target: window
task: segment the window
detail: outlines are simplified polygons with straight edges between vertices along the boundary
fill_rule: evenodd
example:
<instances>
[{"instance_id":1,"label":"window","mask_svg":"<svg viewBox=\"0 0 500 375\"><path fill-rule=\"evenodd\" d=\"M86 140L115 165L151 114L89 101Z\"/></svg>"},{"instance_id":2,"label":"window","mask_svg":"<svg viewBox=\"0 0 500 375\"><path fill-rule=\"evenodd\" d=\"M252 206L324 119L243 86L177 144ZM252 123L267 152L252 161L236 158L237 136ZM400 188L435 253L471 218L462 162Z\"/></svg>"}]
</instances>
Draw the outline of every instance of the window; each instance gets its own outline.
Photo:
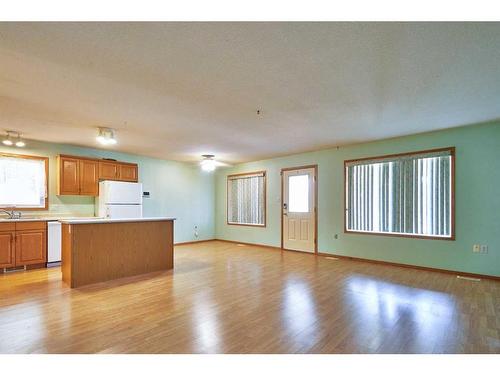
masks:
<instances>
[{"instance_id":1,"label":"window","mask_svg":"<svg viewBox=\"0 0 500 375\"><path fill-rule=\"evenodd\" d=\"M265 226L266 207L266 172L257 172L235 175L231 175L227 177L227 220L228 224L241 225Z\"/></svg>"},{"instance_id":2,"label":"window","mask_svg":"<svg viewBox=\"0 0 500 375\"><path fill-rule=\"evenodd\" d=\"M357 160L345 161L345 232L373 233L448 239L454 239L454 148L443 149Z\"/></svg>"},{"instance_id":3,"label":"window","mask_svg":"<svg viewBox=\"0 0 500 375\"><path fill-rule=\"evenodd\" d=\"M48 158L20 155L0 154L0 207L22 209L48 209L48 204L47 194Z\"/></svg>"},{"instance_id":4,"label":"window","mask_svg":"<svg viewBox=\"0 0 500 375\"><path fill-rule=\"evenodd\" d=\"M288 212L303 213L309 212L309 173L304 175L296 175L288 177Z\"/></svg>"}]
</instances>

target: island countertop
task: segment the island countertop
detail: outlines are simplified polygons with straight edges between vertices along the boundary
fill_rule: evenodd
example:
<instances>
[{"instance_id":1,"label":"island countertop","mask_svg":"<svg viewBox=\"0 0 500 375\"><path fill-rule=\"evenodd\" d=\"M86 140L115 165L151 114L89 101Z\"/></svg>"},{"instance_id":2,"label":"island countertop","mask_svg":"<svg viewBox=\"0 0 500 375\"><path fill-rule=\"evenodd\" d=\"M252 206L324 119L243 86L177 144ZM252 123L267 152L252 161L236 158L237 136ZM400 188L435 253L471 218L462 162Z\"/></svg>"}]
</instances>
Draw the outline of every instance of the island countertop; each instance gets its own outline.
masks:
<instances>
[{"instance_id":1,"label":"island countertop","mask_svg":"<svg viewBox=\"0 0 500 375\"><path fill-rule=\"evenodd\" d=\"M115 219L103 218L87 218L59 219L59 223L60 222L64 224L95 224L116 223L137 222L160 221L171 221L176 220L176 218L170 217L143 217L141 218L119 218Z\"/></svg>"}]
</instances>

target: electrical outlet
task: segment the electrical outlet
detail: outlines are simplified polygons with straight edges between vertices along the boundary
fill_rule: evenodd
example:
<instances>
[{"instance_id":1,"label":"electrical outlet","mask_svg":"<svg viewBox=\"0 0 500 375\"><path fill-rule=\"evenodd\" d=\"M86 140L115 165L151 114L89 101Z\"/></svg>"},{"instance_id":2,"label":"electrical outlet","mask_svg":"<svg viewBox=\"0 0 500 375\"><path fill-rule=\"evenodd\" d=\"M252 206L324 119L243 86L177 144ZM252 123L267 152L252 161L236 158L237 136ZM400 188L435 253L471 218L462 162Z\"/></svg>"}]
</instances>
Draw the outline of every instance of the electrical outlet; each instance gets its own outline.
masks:
<instances>
[{"instance_id":1,"label":"electrical outlet","mask_svg":"<svg viewBox=\"0 0 500 375\"><path fill-rule=\"evenodd\" d=\"M481 245L480 248L480 253L488 253L488 246L486 245Z\"/></svg>"},{"instance_id":2,"label":"electrical outlet","mask_svg":"<svg viewBox=\"0 0 500 375\"><path fill-rule=\"evenodd\" d=\"M473 247L473 252L475 253L479 253L481 250L481 246L478 244L474 244Z\"/></svg>"}]
</instances>

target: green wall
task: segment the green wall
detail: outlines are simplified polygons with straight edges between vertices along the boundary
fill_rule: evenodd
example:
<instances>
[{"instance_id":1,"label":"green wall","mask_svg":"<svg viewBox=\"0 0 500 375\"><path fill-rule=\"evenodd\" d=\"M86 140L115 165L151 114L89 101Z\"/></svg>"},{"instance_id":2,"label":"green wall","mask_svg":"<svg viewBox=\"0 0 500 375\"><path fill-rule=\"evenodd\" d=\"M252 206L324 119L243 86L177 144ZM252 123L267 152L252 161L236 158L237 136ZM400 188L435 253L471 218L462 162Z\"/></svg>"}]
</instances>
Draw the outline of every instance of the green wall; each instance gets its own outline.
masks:
<instances>
[{"instance_id":1,"label":"green wall","mask_svg":"<svg viewBox=\"0 0 500 375\"><path fill-rule=\"evenodd\" d=\"M276 246L280 246L281 231L280 224L280 168L314 164L318 164L318 250L322 252L467 272L500 276L500 122L495 122L374 142L241 164L229 169L219 170L216 175L215 238ZM343 160L442 147L456 146L456 241L449 241L352 234L343 234ZM258 228L227 225L225 209L226 201L226 174L267 169L267 228ZM477 243L489 245L488 254L472 253L472 246ZM333 238L338 233L338 239Z\"/></svg>"},{"instance_id":2,"label":"green wall","mask_svg":"<svg viewBox=\"0 0 500 375\"><path fill-rule=\"evenodd\" d=\"M139 164L139 179L144 185L144 189L151 192L152 197L144 200L144 216L176 216L175 241L180 242L216 238L276 246L280 246L280 168L312 164L318 164L318 248L321 252L483 274L500 275L500 122L496 122L380 141L241 164L235 167L220 169L215 175L203 173L196 165L115 152L57 144L30 141L26 150L0 146L0 152L31 154L49 157L49 193L50 214L60 214L80 216L94 216L94 199L90 197L67 196L57 197L56 192L56 155L61 153L97 157L108 157ZM343 233L343 160L384 154L413 151L448 146L456 146L456 241L400 238ZM226 174L267 169L267 228L257 228L226 225ZM486 254L472 253L472 247L475 243L488 245L490 251ZM194 237L194 225L199 227L199 238Z\"/></svg>"},{"instance_id":3,"label":"green wall","mask_svg":"<svg viewBox=\"0 0 500 375\"><path fill-rule=\"evenodd\" d=\"M214 232L214 175L201 172L199 167L190 163L175 162L123 153L43 142L27 141L27 148L21 149L0 145L0 152L29 154L49 157L49 214L60 214L76 216L94 216L94 197L66 196L56 196L56 155L65 154L84 156L113 158L122 161L137 163L139 167L139 181L143 183L144 190L151 192L151 198L144 199L143 216L165 216L176 217L174 238L176 243L197 240L212 239ZM199 238L194 237L194 226L198 226Z\"/></svg>"}]
</instances>

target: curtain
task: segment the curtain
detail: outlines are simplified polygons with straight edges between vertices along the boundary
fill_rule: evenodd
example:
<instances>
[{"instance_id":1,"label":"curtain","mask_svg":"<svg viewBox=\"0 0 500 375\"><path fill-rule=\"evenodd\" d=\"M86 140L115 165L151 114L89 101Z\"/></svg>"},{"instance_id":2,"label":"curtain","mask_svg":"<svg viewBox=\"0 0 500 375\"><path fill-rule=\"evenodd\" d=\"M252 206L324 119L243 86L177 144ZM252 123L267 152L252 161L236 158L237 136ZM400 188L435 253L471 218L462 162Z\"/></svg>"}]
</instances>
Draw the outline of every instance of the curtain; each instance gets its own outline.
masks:
<instances>
[{"instance_id":1,"label":"curtain","mask_svg":"<svg viewBox=\"0 0 500 375\"><path fill-rule=\"evenodd\" d=\"M228 222L240 224L264 225L265 221L265 174L257 174L228 177Z\"/></svg>"},{"instance_id":2,"label":"curtain","mask_svg":"<svg viewBox=\"0 0 500 375\"><path fill-rule=\"evenodd\" d=\"M0 206L7 207L44 207L47 194L46 187L45 160L29 159L0 156Z\"/></svg>"},{"instance_id":3,"label":"curtain","mask_svg":"<svg viewBox=\"0 0 500 375\"><path fill-rule=\"evenodd\" d=\"M346 225L348 230L373 232L394 233L451 237L451 167L452 160L451 151L441 151L434 153L430 153L361 161L346 162Z\"/></svg>"}]
</instances>

